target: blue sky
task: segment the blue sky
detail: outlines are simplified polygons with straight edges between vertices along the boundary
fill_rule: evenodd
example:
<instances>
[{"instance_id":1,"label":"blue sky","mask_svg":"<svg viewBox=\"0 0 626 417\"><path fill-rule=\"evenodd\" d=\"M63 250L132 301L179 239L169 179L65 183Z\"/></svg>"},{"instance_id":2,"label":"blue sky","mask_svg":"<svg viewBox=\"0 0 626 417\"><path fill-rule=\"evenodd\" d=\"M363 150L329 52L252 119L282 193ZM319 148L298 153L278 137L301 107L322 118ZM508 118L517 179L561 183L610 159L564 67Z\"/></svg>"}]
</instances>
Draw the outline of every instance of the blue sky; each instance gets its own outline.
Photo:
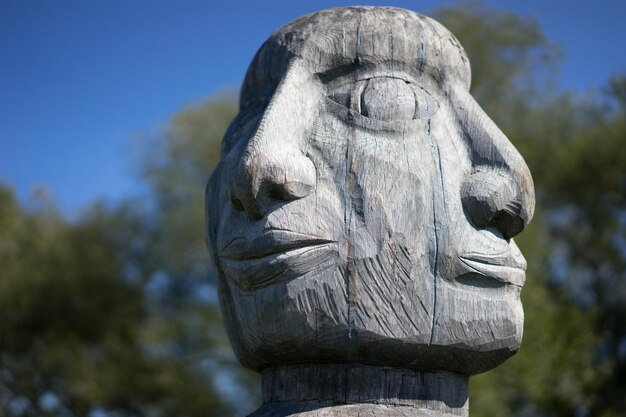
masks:
<instances>
[{"instance_id":1,"label":"blue sky","mask_svg":"<svg viewBox=\"0 0 626 417\"><path fill-rule=\"evenodd\" d=\"M72 217L97 197L116 202L125 195L138 191L129 154L133 136L152 133L177 111L227 87L237 88L255 51L272 31L296 17L319 9L355 4L347 1L254 1L142 0L74 1L0 0L0 181L11 185L23 202L36 186L43 186L49 190L64 213ZM626 0L571 1L525 0L489 0L488 5L535 17L549 38L562 47L565 55L557 81L562 88L583 92L600 88L613 73L626 70ZM393 5L427 13L439 5L454 3L429 0L415 1L359 1L358 4Z\"/></svg>"}]
</instances>

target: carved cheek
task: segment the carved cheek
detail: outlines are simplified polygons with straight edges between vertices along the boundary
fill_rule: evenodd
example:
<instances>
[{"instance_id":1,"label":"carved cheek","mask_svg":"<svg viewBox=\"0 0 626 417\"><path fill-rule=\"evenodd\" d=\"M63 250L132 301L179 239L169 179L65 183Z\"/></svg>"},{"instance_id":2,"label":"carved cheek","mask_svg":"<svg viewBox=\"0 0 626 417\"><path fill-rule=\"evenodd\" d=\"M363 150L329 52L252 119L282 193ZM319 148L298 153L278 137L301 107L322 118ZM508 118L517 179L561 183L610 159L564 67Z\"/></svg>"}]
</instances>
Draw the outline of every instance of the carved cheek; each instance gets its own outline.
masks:
<instances>
[{"instance_id":1,"label":"carved cheek","mask_svg":"<svg viewBox=\"0 0 626 417\"><path fill-rule=\"evenodd\" d=\"M375 133L355 129L353 147L353 163L351 168L356 186L353 186L352 200L355 207L354 211L361 219L368 234L367 238L373 242L372 247L378 250L390 241L397 241L410 250L415 257L420 257L428 251L428 234L425 230L432 227L432 184L430 146L427 139L428 125L426 121L406 121L404 130L400 132ZM372 253L364 253L365 257Z\"/></svg>"}]
</instances>

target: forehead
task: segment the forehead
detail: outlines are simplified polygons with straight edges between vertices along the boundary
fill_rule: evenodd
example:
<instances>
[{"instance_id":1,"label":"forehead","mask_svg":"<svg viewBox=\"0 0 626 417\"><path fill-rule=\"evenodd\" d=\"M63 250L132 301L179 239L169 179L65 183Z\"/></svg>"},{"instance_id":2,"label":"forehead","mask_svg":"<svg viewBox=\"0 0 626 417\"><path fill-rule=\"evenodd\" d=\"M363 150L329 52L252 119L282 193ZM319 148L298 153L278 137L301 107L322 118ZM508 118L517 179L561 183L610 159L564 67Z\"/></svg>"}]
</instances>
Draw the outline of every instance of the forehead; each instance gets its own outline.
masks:
<instances>
[{"instance_id":1,"label":"forehead","mask_svg":"<svg viewBox=\"0 0 626 417\"><path fill-rule=\"evenodd\" d=\"M248 74L249 82L259 77L282 74L292 59L301 58L313 73L325 73L357 63L365 65L390 64L430 73L438 79L456 78L469 88L471 75L467 55L455 37L441 25L432 19L414 12L402 9L382 7L350 7L326 10L299 18L276 31L258 52L250 67Z\"/></svg>"}]
</instances>

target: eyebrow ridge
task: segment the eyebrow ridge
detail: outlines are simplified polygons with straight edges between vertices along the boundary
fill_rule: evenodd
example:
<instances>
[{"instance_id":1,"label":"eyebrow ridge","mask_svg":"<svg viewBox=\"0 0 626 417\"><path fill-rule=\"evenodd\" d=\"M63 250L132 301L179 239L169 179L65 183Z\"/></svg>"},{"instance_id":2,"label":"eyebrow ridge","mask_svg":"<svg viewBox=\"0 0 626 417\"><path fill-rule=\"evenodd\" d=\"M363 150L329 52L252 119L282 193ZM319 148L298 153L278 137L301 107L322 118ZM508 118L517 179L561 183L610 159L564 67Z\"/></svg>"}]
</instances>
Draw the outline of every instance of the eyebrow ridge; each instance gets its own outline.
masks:
<instances>
[{"instance_id":1,"label":"eyebrow ridge","mask_svg":"<svg viewBox=\"0 0 626 417\"><path fill-rule=\"evenodd\" d=\"M431 76L438 82L442 80L442 76L441 71L437 70L431 65L423 60L419 62L420 66L416 67L401 61L384 61L377 63L358 61L356 60L350 63L330 68L316 73L315 75L325 84L329 83L338 78L340 78L361 70L366 71L375 71L382 67L389 67L393 69L401 70L414 77L418 78L425 74ZM397 79L402 77L393 77Z\"/></svg>"}]
</instances>

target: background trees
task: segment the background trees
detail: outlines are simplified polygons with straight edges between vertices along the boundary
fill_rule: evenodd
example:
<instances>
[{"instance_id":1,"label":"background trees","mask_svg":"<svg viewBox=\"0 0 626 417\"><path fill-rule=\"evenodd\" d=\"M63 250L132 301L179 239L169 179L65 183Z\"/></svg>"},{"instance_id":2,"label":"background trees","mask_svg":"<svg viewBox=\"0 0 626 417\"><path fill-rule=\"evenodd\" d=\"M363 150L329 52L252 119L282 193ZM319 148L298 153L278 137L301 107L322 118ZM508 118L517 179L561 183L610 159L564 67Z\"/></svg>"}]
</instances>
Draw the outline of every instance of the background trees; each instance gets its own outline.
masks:
<instances>
[{"instance_id":1,"label":"background trees","mask_svg":"<svg viewBox=\"0 0 626 417\"><path fill-rule=\"evenodd\" d=\"M172 415L205 416L207 408L222 416L227 410L215 391L212 379L198 368L190 367L177 355L169 351L162 318L151 303L148 278L154 273L153 263L145 252L149 227L136 212L125 206L112 209L97 205L78 222L69 225L55 210L44 203L35 210L25 210L17 206L10 191L3 186L0 190L0 262L2 269L0 284L0 397L3 415L54 416L111 415L121 416L142 415ZM213 346L218 343L203 332L205 345Z\"/></svg>"},{"instance_id":2,"label":"background trees","mask_svg":"<svg viewBox=\"0 0 626 417\"><path fill-rule=\"evenodd\" d=\"M239 368L228 346L217 307L214 276L204 246L203 187L218 157L220 138L236 111L235 93L222 93L177 114L159 134L139 140L134 160L149 191L146 197L132 197L115 208L97 203L80 219L68 223L43 199L20 208L7 186L0 188L0 406L5 415L176 416L244 415L258 399L257 377ZM626 77L616 75L601 93L582 97L554 88L552 76L558 71L559 52L531 19L491 10L475 2L437 10L434 15L458 37L469 53L473 68L473 95L523 154L534 176L539 204L534 222L517 241L531 264L523 297L526 314L525 338L520 353L498 369L472 379L472 416L614 416L626 414L626 170Z\"/></svg>"}]
</instances>

